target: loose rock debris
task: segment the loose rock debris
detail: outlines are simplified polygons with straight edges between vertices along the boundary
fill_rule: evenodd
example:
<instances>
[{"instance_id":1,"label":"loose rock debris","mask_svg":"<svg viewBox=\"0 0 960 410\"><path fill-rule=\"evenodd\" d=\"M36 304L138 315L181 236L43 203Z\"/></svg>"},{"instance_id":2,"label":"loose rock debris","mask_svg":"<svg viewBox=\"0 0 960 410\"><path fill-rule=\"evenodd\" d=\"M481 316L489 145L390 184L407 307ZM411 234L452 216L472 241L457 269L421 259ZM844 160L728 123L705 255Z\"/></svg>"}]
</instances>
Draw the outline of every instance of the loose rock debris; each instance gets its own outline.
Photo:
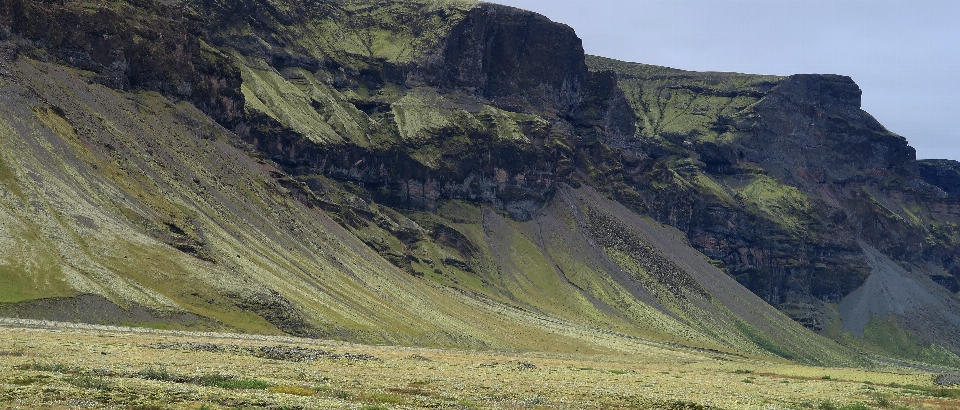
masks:
<instances>
[{"instance_id":1,"label":"loose rock debris","mask_svg":"<svg viewBox=\"0 0 960 410\"><path fill-rule=\"evenodd\" d=\"M335 353L323 350L306 348L286 345L264 346L219 345L210 343L184 342L176 342L174 343L156 343L143 346L147 348L156 349L199 351L248 355L274 360L279 360L295 362L306 362L324 359L366 361L382 361L377 357L369 354L345 353Z\"/></svg>"}]
</instances>

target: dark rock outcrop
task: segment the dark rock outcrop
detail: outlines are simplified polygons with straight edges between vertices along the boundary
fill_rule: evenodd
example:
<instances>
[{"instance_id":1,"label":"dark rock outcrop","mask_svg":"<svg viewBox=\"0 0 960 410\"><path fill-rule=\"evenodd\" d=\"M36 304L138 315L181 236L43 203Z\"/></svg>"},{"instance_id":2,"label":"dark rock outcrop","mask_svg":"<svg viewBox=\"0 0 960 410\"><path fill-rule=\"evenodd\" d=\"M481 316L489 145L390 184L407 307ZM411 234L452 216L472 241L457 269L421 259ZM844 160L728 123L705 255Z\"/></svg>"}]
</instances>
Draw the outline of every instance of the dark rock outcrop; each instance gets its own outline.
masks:
<instances>
[{"instance_id":1,"label":"dark rock outcrop","mask_svg":"<svg viewBox=\"0 0 960 410\"><path fill-rule=\"evenodd\" d=\"M590 74L585 63L581 41L570 27L550 21L541 15L510 7L491 4L483 4L468 13L465 19L455 26L447 37L438 66L432 69L436 74L433 82L449 88L466 89L516 111L534 111L554 110L560 115L568 115L582 104L588 92Z\"/></svg>"},{"instance_id":2,"label":"dark rock outcrop","mask_svg":"<svg viewBox=\"0 0 960 410\"><path fill-rule=\"evenodd\" d=\"M815 183L840 182L866 173L915 179L917 175L915 150L907 144L906 139L888 131L870 115L860 109L861 91L850 77L834 75L793 75L767 93L754 110L759 117L755 124L748 120L742 125L753 134L739 144L744 155L744 160L764 164L778 177L792 183L803 184L805 174L814 174Z\"/></svg>"},{"instance_id":3,"label":"dark rock outcrop","mask_svg":"<svg viewBox=\"0 0 960 410\"><path fill-rule=\"evenodd\" d=\"M405 90L411 87L434 87L444 94L460 95L446 104L475 119L476 123L467 121L428 131L427 141L403 140L391 102L372 98L351 101L353 105L382 127L365 131L377 134L388 142L371 147L350 143L317 143L267 115L254 114L232 127L259 150L299 177L319 174L372 187L371 199L396 207L433 210L444 199L463 199L491 204L525 221L547 200L557 182L571 178L577 153L570 149L581 141L591 142L601 139L626 138L634 133L634 115L613 73L590 73L585 63L581 42L572 29L534 13L494 4L482 4L472 9L421 60L398 65L389 61L365 56L331 54L312 57L293 45L282 42L282 17L269 7L257 12L267 14L249 27L269 48L250 49L243 38L210 34L215 41L268 61L279 71L292 61L318 61L303 66L331 76L334 85L350 90L363 86L371 92L391 86ZM505 139L498 135L499 120L480 111L486 103L503 110L535 117L516 122L523 139ZM287 22L294 26L307 25L309 18L321 19L352 12L329 4L329 10L312 10ZM235 15L217 3L201 2L215 16L223 16L222 24L241 24L227 18ZM417 158L425 149L439 149L442 153L438 161L429 164Z\"/></svg>"},{"instance_id":4,"label":"dark rock outcrop","mask_svg":"<svg viewBox=\"0 0 960 410\"><path fill-rule=\"evenodd\" d=\"M291 335L302 337L320 337L324 334L305 319L298 308L276 291L271 290L267 292L255 293L244 295L231 295L238 308L259 315L282 331Z\"/></svg>"},{"instance_id":5,"label":"dark rock outcrop","mask_svg":"<svg viewBox=\"0 0 960 410\"><path fill-rule=\"evenodd\" d=\"M570 27L554 22L539 14L506 6L484 3L469 12L463 20L453 28L442 44L433 67L429 68L428 82L445 88L465 90L491 100L499 107L512 111L544 114L547 119L559 117L588 130L598 124L607 135L633 135L635 118L622 92L616 85L616 76L611 73L592 73L587 68L581 41Z\"/></svg>"},{"instance_id":6,"label":"dark rock outcrop","mask_svg":"<svg viewBox=\"0 0 960 410\"><path fill-rule=\"evenodd\" d=\"M0 23L19 39L19 46L25 51L40 50L71 66L96 73L98 82L119 90L155 90L179 99L187 99L217 120L228 123L237 119L243 112L244 101L240 89L241 78L238 71L218 51L202 46L205 29L200 17L182 8L151 0L139 0L102 7L87 7L81 2L12 0L0 5Z\"/></svg>"},{"instance_id":7,"label":"dark rock outcrop","mask_svg":"<svg viewBox=\"0 0 960 410\"><path fill-rule=\"evenodd\" d=\"M693 246L722 266L742 284L811 329L825 331L829 321L823 314L823 302L837 302L862 285L871 271L858 241L863 241L902 263L927 264L943 267L930 277L953 292L957 249L955 224L958 214L952 200L930 184L949 186L950 168L916 161L914 149L901 136L891 133L860 108L860 88L848 77L832 75L796 75L788 77L751 77L729 73L696 73L595 58L589 60L594 71L615 71L641 118L637 139L603 141L623 153L595 159L610 169L593 180L621 201L685 232Z\"/></svg>"},{"instance_id":8,"label":"dark rock outcrop","mask_svg":"<svg viewBox=\"0 0 960 410\"><path fill-rule=\"evenodd\" d=\"M955 198L960 198L960 162L952 160L939 159L941 160L932 159L930 160L921 160L917 162L921 178L926 182L941 189L947 194Z\"/></svg>"}]
</instances>

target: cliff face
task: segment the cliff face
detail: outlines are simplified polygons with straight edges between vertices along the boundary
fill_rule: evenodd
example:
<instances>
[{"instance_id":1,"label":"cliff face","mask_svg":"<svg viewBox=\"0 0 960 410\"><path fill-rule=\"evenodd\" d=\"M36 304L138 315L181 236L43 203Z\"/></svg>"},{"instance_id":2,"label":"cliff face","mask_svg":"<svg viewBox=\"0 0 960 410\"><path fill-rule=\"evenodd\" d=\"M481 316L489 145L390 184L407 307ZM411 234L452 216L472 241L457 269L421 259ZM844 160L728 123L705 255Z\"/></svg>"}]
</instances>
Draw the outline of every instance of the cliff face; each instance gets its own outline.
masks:
<instances>
[{"instance_id":1,"label":"cliff face","mask_svg":"<svg viewBox=\"0 0 960 410\"><path fill-rule=\"evenodd\" d=\"M776 164L783 169L779 177L794 185L802 184L805 179L815 182L840 182L866 174L876 177L896 176L911 179L917 179L915 151L904 138L889 132L868 114L860 109L861 89L848 77L829 75L796 75L788 78L769 92L754 110L761 118L750 131L755 135L742 142L746 160L766 164ZM807 172L816 176L804 178L801 172Z\"/></svg>"},{"instance_id":2,"label":"cliff face","mask_svg":"<svg viewBox=\"0 0 960 410\"><path fill-rule=\"evenodd\" d=\"M200 44L205 28L197 15L162 2L148 1L119 2L92 7L81 2L13 0L0 5L0 17L6 29L18 34L21 41L17 48L39 59L55 58L77 68L95 73L95 81L119 90L150 89L188 100L218 120L229 121L243 112L243 99L239 93L240 81L239 73L217 52Z\"/></svg>"},{"instance_id":3,"label":"cliff face","mask_svg":"<svg viewBox=\"0 0 960 410\"><path fill-rule=\"evenodd\" d=\"M906 267L911 279L947 292L926 299L939 300L936 307L894 312L895 321L927 342L946 339L932 335L934 329L950 329L953 324L957 242L957 202L933 183L950 187L935 175L949 176L948 167L933 168L937 162L919 162L904 138L889 132L860 108L860 89L847 77L825 75L798 75L787 77L768 77L715 73L696 73L590 58L591 68L617 71L621 86L639 115L637 139L627 143L612 141L630 154L631 159L613 162L624 182L608 186L617 196L635 201L633 206L685 231L694 246L726 268L737 280L811 329L841 337L829 328L849 319L861 325L854 332L860 335L871 314L854 319L849 309L837 314L835 302L847 307L850 293L865 286L877 291L868 297L895 300L906 297L879 290L869 279L893 268L879 266L870 252L878 251ZM930 320L907 319L908 315L929 316Z\"/></svg>"},{"instance_id":4,"label":"cliff face","mask_svg":"<svg viewBox=\"0 0 960 410\"><path fill-rule=\"evenodd\" d=\"M948 195L952 197L960 197L960 163L952 160L922 160L917 162L921 178L926 182L941 189Z\"/></svg>"},{"instance_id":5,"label":"cliff face","mask_svg":"<svg viewBox=\"0 0 960 410\"><path fill-rule=\"evenodd\" d=\"M580 40L571 29L553 22L542 16L517 9L489 4L485 4L470 11L463 20L452 28L440 53L439 65L433 68L436 77L431 82L446 88L467 90L485 98L498 101L501 106L516 106L515 111L534 109L556 111L558 115L569 115L581 105L588 91L590 73L583 59L583 51Z\"/></svg>"},{"instance_id":6,"label":"cliff face","mask_svg":"<svg viewBox=\"0 0 960 410\"><path fill-rule=\"evenodd\" d=\"M500 5L482 4L464 9L457 6L424 9L420 3L391 3L395 13L407 14L412 6L427 15L411 18L411 26L421 33L440 34L436 39L424 34L413 44L379 44L368 36L386 35L402 37L411 27L384 22L381 8L328 4L317 10L308 10L285 26L272 13L254 25L225 19L236 14L215 4L203 3L211 15L225 17L220 23L246 35L211 34L217 43L242 53L248 79L279 74L267 88L248 89L244 95L257 102L247 121L235 124L236 131L260 150L301 177L324 176L380 187L371 193L377 202L403 207L436 210L442 199L463 199L491 204L523 221L544 204L556 183L569 180L577 154L572 148L584 140L630 136L635 128L631 109L611 73L591 73L586 66L580 41L571 29L532 13ZM329 32L312 32L305 40L291 35L328 24L355 37L353 42L331 43ZM307 110L292 116L285 102L273 100L272 93L297 92ZM336 23L346 16L367 23L363 26ZM252 51L250 43L270 45ZM320 50L308 47L316 43L322 44ZM434 24L441 17L445 25Z\"/></svg>"},{"instance_id":7,"label":"cliff face","mask_svg":"<svg viewBox=\"0 0 960 410\"><path fill-rule=\"evenodd\" d=\"M159 193L113 218L203 265L204 277L233 277L230 287L207 281L197 286L227 302L208 303L180 294L163 303L193 312L217 311L217 319L241 328L244 320L222 313L236 307L283 331L304 334L344 334L356 339L504 346L459 312L479 299L562 321L662 339L689 334L699 345L766 352L811 361L819 355L840 361L839 347L780 319L740 284L809 329L860 348L893 355L870 331L889 325L912 337L910 357L951 363L960 347L949 331L957 316L960 238L956 170L949 163L916 161L913 148L860 109L860 89L850 78L830 75L758 76L728 73L696 73L585 56L574 30L530 12L487 3L406 1L342 2L189 0L177 3L143 0L101 3L15 0L0 5L0 78L24 97L6 101L8 117L30 112L51 141L75 141L95 158L136 158L122 169L138 169L144 180L164 180L157 192L189 192L169 207ZM126 108L134 118L159 118L177 124L156 148L134 136L159 131L130 121L106 104L27 84L30 73L51 71L67 82L85 78L110 89L97 91L100 100L151 100ZM861 302L874 297L895 301L923 294L932 302L904 311L900 302L868 306ZM184 143L224 167L210 172L179 148ZM897 294L879 283L918 283L910 294ZM112 130L108 139L84 112L105 111L102 128ZM13 121L9 139L28 138L29 125ZM403 313L388 318L365 307L384 303ZM376 285L391 287L351 301L354 290ZM124 193L132 183L118 171L109 184ZM424 309L441 312L434 318L399 324ZM466 299L435 292L434 284L458 290ZM103 163L87 161L83 171L98 176ZM90 291L117 302L126 294ZM234 212L254 228L231 225ZM76 188L97 205L100 193ZM221 181L227 178L250 189L230 189ZM378 332L371 323L390 323L390 331ZM163 108L181 100L196 108ZM673 228L663 228L639 217L648 216ZM93 94L84 84L71 95ZM64 180L66 173L39 177Z\"/></svg>"}]
</instances>

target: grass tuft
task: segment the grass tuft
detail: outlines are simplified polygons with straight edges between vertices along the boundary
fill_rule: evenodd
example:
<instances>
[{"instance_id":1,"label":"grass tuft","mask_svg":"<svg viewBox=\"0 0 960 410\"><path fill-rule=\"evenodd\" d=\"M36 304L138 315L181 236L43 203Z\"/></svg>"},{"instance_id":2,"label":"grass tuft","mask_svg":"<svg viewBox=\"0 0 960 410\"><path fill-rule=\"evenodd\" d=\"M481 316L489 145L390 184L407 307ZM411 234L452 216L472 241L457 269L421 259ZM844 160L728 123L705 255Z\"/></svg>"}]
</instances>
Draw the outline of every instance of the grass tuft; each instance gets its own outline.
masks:
<instances>
[{"instance_id":1,"label":"grass tuft","mask_svg":"<svg viewBox=\"0 0 960 410\"><path fill-rule=\"evenodd\" d=\"M42 382L49 378L49 376L41 375L34 376L29 376L15 377L8 382L15 385L24 386Z\"/></svg>"},{"instance_id":2,"label":"grass tuft","mask_svg":"<svg viewBox=\"0 0 960 410\"><path fill-rule=\"evenodd\" d=\"M658 402L647 408L655 409L674 410L710 410L715 408L690 401L680 400L674 400L676 401Z\"/></svg>"},{"instance_id":3,"label":"grass tuft","mask_svg":"<svg viewBox=\"0 0 960 410\"><path fill-rule=\"evenodd\" d=\"M320 386L314 389L325 396L331 397L343 400L348 400L352 398L353 394L348 391L341 390L332 388L328 386Z\"/></svg>"},{"instance_id":4,"label":"grass tuft","mask_svg":"<svg viewBox=\"0 0 960 410\"><path fill-rule=\"evenodd\" d=\"M141 378L149 380L162 381L176 381L176 377L171 373L164 367L157 368L149 367L137 373Z\"/></svg>"},{"instance_id":5,"label":"grass tuft","mask_svg":"<svg viewBox=\"0 0 960 410\"><path fill-rule=\"evenodd\" d=\"M523 402L522 400L524 406L527 406L542 405L546 403L546 400L539 396L535 396L524 399Z\"/></svg>"},{"instance_id":6,"label":"grass tuft","mask_svg":"<svg viewBox=\"0 0 960 410\"><path fill-rule=\"evenodd\" d=\"M0 350L0 357L19 357L26 356L26 351L24 348L20 347L12 350Z\"/></svg>"},{"instance_id":7,"label":"grass tuft","mask_svg":"<svg viewBox=\"0 0 960 410\"><path fill-rule=\"evenodd\" d=\"M265 381L253 378L242 379L229 375L224 375L217 373L201 376L199 383L204 386L217 387L225 389L246 390L263 390L269 388L270 384Z\"/></svg>"},{"instance_id":8,"label":"grass tuft","mask_svg":"<svg viewBox=\"0 0 960 410\"><path fill-rule=\"evenodd\" d=\"M412 387L405 388L387 388L387 392L403 395L426 396L430 396L431 394L430 392L420 388Z\"/></svg>"},{"instance_id":9,"label":"grass tuft","mask_svg":"<svg viewBox=\"0 0 960 410\"><path fill-rule=\"evenodd\" d=\"M401 404L406 401L404 397L396 394L388 393L374 393L365 396L364 399L366 401L379 404Z\"/></svg>"},{"instance_id":10,"label":"grass tuft","mask_svg":"<svg viewBox=\"0 0 960 410\"><path fill-rule=\"evenodd\" d=\"M41 362L33 361L29 363L15 366L14 368L18 370L30 370L48 372L65 374L75 372L75 369L65 364L58 362L45 363Z\"/></svg>"},{"instance_id":11,"label":"grass tuft","mask_svg":"<svg viewBox=\"0 0 960 410\"><path fill-rule=\"evenodd\" d=\"M902 386L903 388L902 392L906 394L919 395L938 398L944 398L955 399L960 398L960 389L941 388L920 386L911 384L911 385Z\"/></svg>"},{"instance_id":12,"label":"grass tuft","mask_svg":"<svg viewBox=\"0 0 960 410\"><path fill-rule=\"evenodd\" d=\"M471 409L475 408L479 406L477 403L470 400L465 399L461 399L457 401L457 406L464 408Z\"/></svg>"},{"instance_id":13,"label":"grass tuft","mask_svg":"<svg viewBox=\"0 0 960 410\"><path fill-rule=\"evenodd\" d=\"M854 403L856 404L851 404L842 406L837 410L873 410L871 407L863 403Z\"/></svg>"},{"instance_id":14,"label":"grass tuft","mask_svg":"<svg viewBox=\"0 0 960 410\"><path fill-rule=\"evenodd\" d=\"M84 374L81 374L72 376L65 379L66 382L77 387L87 389L93 389L106 391L112 389L112 383L107 379L101 376L96 376Z\"/></svg>"},{"instance_id":15,"label":"grass tuft","mask_svg":"<svg viewBox=\"0 0 960 410\"><path fill-rule=\"evenodd\" d=\"M299 386L285 385L281 385L277 386L272 386L267 389L269 391L275 393L294 395L301 396L312 396L317 393L312 389Z\"/></svg>"},{"instance_id":16,"label":"grass tuft","mask_svg":"<svg viewBox=\"0 0 960 410\"><path fill-rule=\"evenodd\" d=\"M127 409L134 410L165 410L169 408L161 404L151 403L146 404L137 404L130 407Z\"/></svg>"},{"instance_id":17,"label":"grass tuft","mask_svg":"<svg viewBox=\"0 0 960 410\"><path fill-rule=\"evenodd\" d=\"M880 394L876 394L874 397L874 403L878 406L885 408L890 406L892 404L891 403L886 395Z\"/></svg>"}]
</instances>

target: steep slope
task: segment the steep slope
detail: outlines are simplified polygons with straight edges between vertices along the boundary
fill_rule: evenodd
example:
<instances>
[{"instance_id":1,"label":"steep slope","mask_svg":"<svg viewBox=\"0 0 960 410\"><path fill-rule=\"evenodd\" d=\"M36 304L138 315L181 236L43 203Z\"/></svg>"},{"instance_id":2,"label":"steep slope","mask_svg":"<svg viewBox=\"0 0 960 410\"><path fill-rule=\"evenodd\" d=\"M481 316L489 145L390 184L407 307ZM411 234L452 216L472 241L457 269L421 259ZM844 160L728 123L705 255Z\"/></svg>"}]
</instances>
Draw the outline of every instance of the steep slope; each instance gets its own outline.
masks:
<instances>
[{"instance_id":1,"label":"steep slope","mask_svg":"<svg viewBox=\"0 0 960 410\"><path fill-rule=\"evenodd\" d=\"M25 1L6 4L2 92L4 248L4 312L20 316L289 333L380 342L579 351L634 348L644 338L735 352L778 355L818 363L850 362L850 353L794 324L722 274L664 228L640 218L568 176L575 172L576 142L633 133L627 104L610 76L590 74L572 30L530 13L494 5L391 3L392 11L423 12L439 36L422 46L399 34L408 27L384 20L379 8L321 3L316 10L285 9L269 3L197 3L218 25L206 38L191 10L155 3L62 4ZM377 22L352 28L364 47L353 50L347 41L330 48L303 46L321 44L340 12ZM551 64L557 34L569 51L565 64ZM186 68L145 72L144 66L163 67L163 60ZM516 47L515 54L498 54L489 42ZM384 52L397 43L414 51L409 55ZM531 74L549 67L556 71L530 84ZM241 13L229 7L242 7L258 19L234 21ZM137 43L136 38L172 37L173 42ZM70 23L81 27L68 37L57 34ZM283 34L299 40L278 51ZM104 15L128 24L104 25ZM394 69L404 82L389 82Z\"/></svg>"},{"instance_id":2,"label":"steep slope","mask_svg":"<svg viewBox=\"0 0 960 410\"><path fill-rule=\"evenodd\" d=\"M4 192L4 310L21 316L80 320L132 322L150 326L223 328L272 333L277 332L368 341L456 346L594 350L635 345L622 335L605 340L589 328L563 322L542 323L543 317L472 299L409 276L390 265L319 210L299 202L276 180L279 171L231 145L231 135L187 104L175 104L155 93L124 94L85 82L81 73L22 57L11 68L12 77L26 85L3 84Z\"/></svg>"}]
</instances>

